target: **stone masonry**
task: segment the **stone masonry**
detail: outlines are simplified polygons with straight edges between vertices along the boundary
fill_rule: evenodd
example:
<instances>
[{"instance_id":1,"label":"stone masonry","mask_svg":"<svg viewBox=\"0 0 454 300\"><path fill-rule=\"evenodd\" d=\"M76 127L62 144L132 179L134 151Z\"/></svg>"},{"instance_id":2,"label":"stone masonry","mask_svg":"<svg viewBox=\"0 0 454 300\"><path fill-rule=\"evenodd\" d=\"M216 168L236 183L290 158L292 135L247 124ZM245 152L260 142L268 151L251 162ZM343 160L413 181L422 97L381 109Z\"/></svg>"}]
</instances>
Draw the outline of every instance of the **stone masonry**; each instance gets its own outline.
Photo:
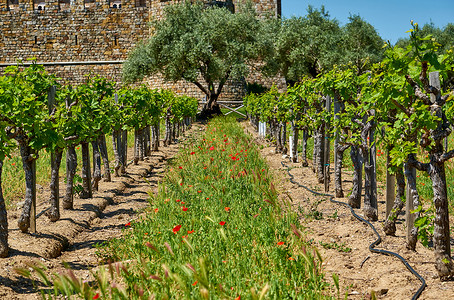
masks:
<instances>
[{"instance_id":1,"label":"stone masonry","mask_svg":"<svg viewBox=\"0 0 454 300\"><path fill-rule=\"evenodd\" d=\"M91 74L98 74L120 83L121 79L121 61L126 60L129 52L140 40L146 39L149 35L149 21L162 17L163 7L182 0L0 0L0 75L7 63L15 63L19 60L24 62L33 57L39 62L43 62L48 71L57 75L64 83L77 84L83 82L86 75ZM202 95L196 87L186 82L164 82L158 75L147 80L152 87L161 88L169 88L178 93L184 93L201 99ZM280 15L280 0L253 0L259 13L263 15L268 14L276 16ZM244 92L244 82L231 82L224 88L223 99L238 99ZM237 7L241 0L232 0ZM253 74L247 81L256 81Z\"/></svg>"}]
</instances>

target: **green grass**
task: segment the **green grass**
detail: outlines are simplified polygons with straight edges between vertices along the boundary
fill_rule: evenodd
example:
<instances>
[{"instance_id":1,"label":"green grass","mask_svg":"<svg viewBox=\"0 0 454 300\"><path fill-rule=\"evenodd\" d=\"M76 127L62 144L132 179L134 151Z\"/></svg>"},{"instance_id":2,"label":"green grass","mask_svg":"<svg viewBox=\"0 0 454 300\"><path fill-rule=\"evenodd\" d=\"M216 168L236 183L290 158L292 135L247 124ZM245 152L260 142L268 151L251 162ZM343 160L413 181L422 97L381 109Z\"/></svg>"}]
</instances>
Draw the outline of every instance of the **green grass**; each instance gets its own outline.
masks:
<instances>
[{"instance_id":1,"label":"green grass","mask_svg":"<svg viewBox=\"0 0 454 300\"><path fill-rule=\"evenodd\" d=\"M199 139L187 141L179 155L171 164L157 195L150 198L150 210L136 222L124 224L125 236L121 239L115 239L98 249L98 255L106 261L120 261L121 263L111 264L110 271L102 269L97 275L97 285L90 287L81 280L60 275L54 283L58 287L56 293L79 293L91 297L97 293L103 298L146 299L154 296L158 299L246 299L327 299L330 292L321 269L321 259L317 251L305 242L299 229L298 216L287 207L288 203L279 203L276 190L272 182L272 175L251 137L245 135L233 118L218 118L209 122L205 135ZM284 214L282 206L286 207Z\"/></svg>"}]
</instances>

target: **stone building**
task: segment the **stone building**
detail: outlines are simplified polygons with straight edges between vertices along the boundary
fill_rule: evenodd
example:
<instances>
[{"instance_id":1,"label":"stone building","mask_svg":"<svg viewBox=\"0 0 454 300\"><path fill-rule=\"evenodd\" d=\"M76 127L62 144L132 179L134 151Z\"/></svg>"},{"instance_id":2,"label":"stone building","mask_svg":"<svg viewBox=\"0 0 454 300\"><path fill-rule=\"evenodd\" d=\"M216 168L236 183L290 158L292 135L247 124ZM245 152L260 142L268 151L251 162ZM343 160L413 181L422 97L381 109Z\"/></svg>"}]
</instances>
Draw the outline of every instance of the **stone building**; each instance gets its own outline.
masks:
<instances>
[{"instance_id":1,"label":"stone building","mask_svg":"<svg viewBox=\"0 0 454 300\"><path fill-rule=\"evenodd\" d=\"M7 65L20 61L24 62L33 57L40 63L44 64L47 70L61 78L63 82L74 84L82 82L87 74L99 74L117 82L121 82L121 64L127 57L129 51L141 40L146 39L149 35L149 20L162 17L164 6L181 1L175 0L0 0L0 74ZM149 80L151 86L170 88L179 93L184 93L201 98L200 92L186 82L170 83L162 81L158 76ZM280 15L281 5L281 0L253 0L257 10L261 14ZM225 97L230 98L242 93L245 85L241 83L231 83L225 89ZM216 1L208 0L219 5L238 5L241 0L232 0ZM254 82L254 75L250 78Z\"/></svg>"}]
</instances>

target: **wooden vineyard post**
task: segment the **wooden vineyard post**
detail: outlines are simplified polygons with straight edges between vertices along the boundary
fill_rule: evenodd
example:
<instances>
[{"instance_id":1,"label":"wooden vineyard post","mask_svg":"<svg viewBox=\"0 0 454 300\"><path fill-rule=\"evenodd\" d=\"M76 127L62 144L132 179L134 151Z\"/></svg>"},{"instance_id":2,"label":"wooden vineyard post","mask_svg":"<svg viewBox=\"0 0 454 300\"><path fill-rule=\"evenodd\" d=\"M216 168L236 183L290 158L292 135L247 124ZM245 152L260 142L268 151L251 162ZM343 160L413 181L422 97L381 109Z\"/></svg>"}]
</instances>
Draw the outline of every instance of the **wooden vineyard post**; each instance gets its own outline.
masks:
<instances>
[{"instance_id":1,"label":"wooden vineyard post","mask_svg":"<svg viewBox=\"0 0 454 300\"><path fill-rule=\"evenodd\" d=\"M336 129L335 133L334 148L334 167L336 171L337 169L338 164L339 162L337 160L337 155L336 155L339 142L339 132L337 128ZM339 119L340 105L338 100L337 97L334 97L334 120L338 120Z\"/></svg>"},{"instance_id":2,"label":"wooden vineyard post","mask_svg":"<svg viewBox=\"0 0 454 300\"><path fill-rule=\"evenodd\" d=\"M372 171L370 180L371 196L371 206L376 209L377 209L377 216L378 214L378 209L377 190L376 169L376 157L377 159L376 153L375 132L375 123L372 127L372 130L369 132L370 156L369 162L372 167L373 173ZM371 115L375 117L375 111L373 108L371 111ZM371 121L374 123L376 122L375 121Z\"/></svg>"},{"instance_id":3,"label":"wooden vineyard post","mask_svg":"<svg viewBox=\"0 0 454 300\"><path fill-rule=\"evenodd\" d=\"M416 216L410 212L414 210L413 198L412 200L412 198L410 189L408 184L407 182L406 191L406 232L407 242L408 242L411 236L411 232L414 226L415 217ZM416 182L416 170L415 168L411 168L411 172Z\"/></svg>"},{"instance_id":4,"label":"wooden vineyard post","mask_svg":"<svg viewBox=\"0 0 454 300\"><path fill-rule=\"evenodd\" d=\"M325 121L325 125L324 158L324 178L325 192L329 192L330 174L330 133L329 135L330 127L330 120L329 116ZM331 97L327 96L326 99L326 110L329 114L331 111Z\"/></svg>"},{"instance_id":5,"label":"wooden vineyard post","mask_svg":"<svg viewBox=\"0 0 454 300\"><path fill-rule=\"evenodd\" d=\"M36 159L34 159L31 165L32 171L32 192L31 190L32 197L32 201L30 215L30 231L31 233L35 233L37 232L36 223Z\"/></svg>"},{"instance_id":6,"label":"wooden vineyard post","mask_svg":"<svg viewBox=\"0 0 454 300\"><path fill-rule=\"evenodd\" d=\"M55 106L56 86L51 86L49 90L48 97L48 107L49 115L51 115L53 110ZM55 200L57 204L56 207L59 216L59 181L58 179L55 182ZM56 164L56 154L53 150L53 152L51 152L51 167L52 171L55 168ZM57 173L57 178L60 176Z\"/></svg>"},{"instance_id":7,"label":"wooden vineyard post","mask_svg":"<svg viewBox=\"0 0 454 300\"><path fill-rule=\"evenodd\" d=\"M395 175L391 174L388 169L390 165L390 159L389 148L387 151L387 160L386 164L387 168L386 175L386 218L389 218L388 217L391 212L395 199L395 186L396 182Z\"/></svg>"}]
</instances>

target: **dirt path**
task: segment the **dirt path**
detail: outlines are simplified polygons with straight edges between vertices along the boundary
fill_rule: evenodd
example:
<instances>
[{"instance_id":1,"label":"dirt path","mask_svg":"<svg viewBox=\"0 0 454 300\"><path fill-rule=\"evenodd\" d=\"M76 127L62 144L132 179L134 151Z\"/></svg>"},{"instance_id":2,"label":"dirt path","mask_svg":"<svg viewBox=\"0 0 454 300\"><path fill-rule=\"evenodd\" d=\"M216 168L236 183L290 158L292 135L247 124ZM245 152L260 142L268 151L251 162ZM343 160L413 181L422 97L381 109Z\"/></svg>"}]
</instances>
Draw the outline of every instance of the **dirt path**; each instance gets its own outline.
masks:
<instances>
[{"instance_id":1,"label":"dirt path","mask_svg":"<svg viewBox=\"0 0 454 300\"><path fill-rule=\"evenodd\" d=\"M99 260L94 246L116 237L121 237L124 230L128 230L126 224L137 218L148 206L149 193L156 191L158 183L165 174L167 160L178 154L179 144L175 144L168 147L161 147L159 152L155 152L137 165L128 166L126 176L114 178L112 182L101 182L99 191L94 193L94 198L85 200L75 199L74 211L62 211L61 220L51 224L44 215L37 219L38 234L22 234L17 227L17 218L20 212L9 212L10 237L9 235L10 255L7 259L0 259L0 299L41 299L36 289L31 281L16 274L13 269L27 267L28 263L41 263L48 268L48 274L64 271L63 262L67 263L74 271L76 276L85 280L90 280L90 271L98 266ZM186 135L199 131L200 125L195 125ZM46 207L45 200L37 208L38 213ZM60 182L60 187L63 194L64 183ZM43 193L37 196L43 199L47 196ZM42 287L39 281L36 286Z\"/></svg>"},{"instance_id":2,"label":"dirt path","mask_svg":"<svg viewBox=\"0 0 454 300\"><path fill-rule=\"evenodd\" d=\"M341 299L348 293L348 299L369 299L371 291L374 290L378 299L410 299L420 286L420 282L405 267L397 258L372 253L368 251L369 244L375 240L375 236L369 227L353 218L349 210L343 206L330 202L326 197L317 197L304 189L290 183L286 168L282 168L281 161L285 162L291 169L296 181L316 191L324 191L324 186L317 183L316 178L310 167L303 167L298 163L290 163L288 159L283 159L282 154L276 154L271 146L258 136L249 124L244 123L245 129L254 136L257 143L264 146L261 152L268 162L272 169L276 170L276 177L283 197L288 197L286 193L293 199L292 206L300 214L302 225L306 228L307 240L318 248L324 260L323 267L328 281L332 281L331 274L335 273L339 275L341 287ZM384 249L398 253L404 257L416 271L426 279L427 286L419 299L454 299L454 282L441 282L437 277L433 262L434 256L432 249L424 248L421 244L417 244L417 252L410 251L405 248L404 215L399 216L396 237L385 236L382 226L385 215L385 206L383 188L383 183L379 183L379 221L373 223L382 237L383 241L377 248ZM351 172L345 172L343 184L345 193L351 189ZM347 198L335 199L347 203ZM334 191L334 185L331 181L330 191ZM358 214L362 215L362 210L356 210Z\"/></svg>"}]
</instances>

